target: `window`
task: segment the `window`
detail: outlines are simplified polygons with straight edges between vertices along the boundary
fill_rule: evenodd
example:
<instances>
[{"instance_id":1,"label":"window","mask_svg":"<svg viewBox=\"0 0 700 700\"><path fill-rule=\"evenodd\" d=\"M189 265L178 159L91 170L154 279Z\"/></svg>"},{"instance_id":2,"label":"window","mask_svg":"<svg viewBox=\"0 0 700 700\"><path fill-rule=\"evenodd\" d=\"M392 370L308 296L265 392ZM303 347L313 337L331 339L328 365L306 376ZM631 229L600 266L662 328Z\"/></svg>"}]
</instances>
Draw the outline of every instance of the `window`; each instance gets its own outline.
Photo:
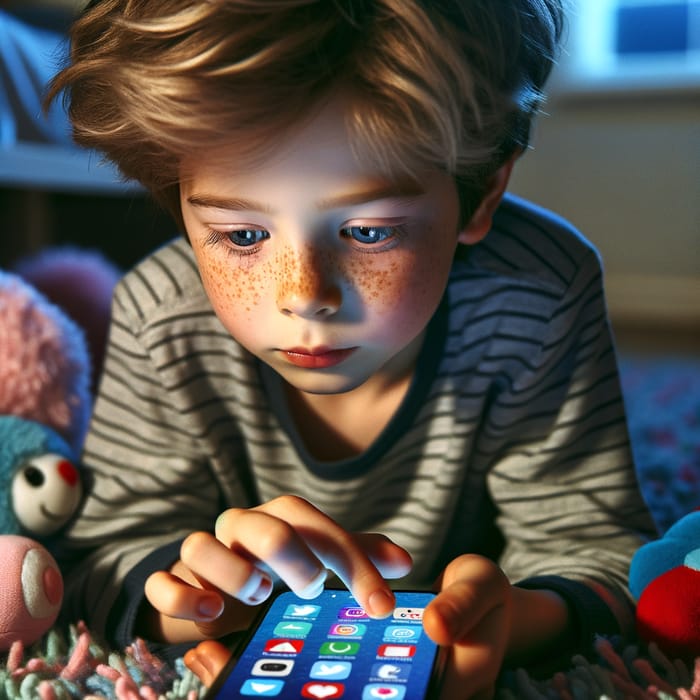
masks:
<instances>
[{"instance_id":1,"label":"window","mask_svg":"<svg viewBox=\"0 0 700 700\"><path fill-rule=\"evenodd\" d=\"M557 81L561 90L623 88L700 88L700 0L570 0L569 37L566 54L562 59Z\"/></svg>"}]
</instances>

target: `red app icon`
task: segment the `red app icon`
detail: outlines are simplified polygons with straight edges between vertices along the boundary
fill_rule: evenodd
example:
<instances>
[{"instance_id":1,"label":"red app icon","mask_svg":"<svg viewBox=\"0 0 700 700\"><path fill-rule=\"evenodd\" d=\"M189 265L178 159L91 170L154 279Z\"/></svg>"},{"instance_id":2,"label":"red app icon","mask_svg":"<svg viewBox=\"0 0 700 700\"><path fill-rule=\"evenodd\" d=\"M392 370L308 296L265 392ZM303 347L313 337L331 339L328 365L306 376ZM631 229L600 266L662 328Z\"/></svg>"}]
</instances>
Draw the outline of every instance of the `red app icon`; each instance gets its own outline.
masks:
<instances>
[{"instance_id":1,"label":"red app icon","mask_svg":"<svg viewBox=\"0 0 700 700\"><path fill-rule=\"evenodd\" d=\"M336 683L316 681L307 683L302 687L301 693L303 698L311 698L315 700L330 700L342 697L344 693L344 685L340 683Z\"/></svg>"},{"instance_id":2,"label":"red app icon","mask_svg":"<svg viewBox=\"0 0 700 700\"><path fill-rule=\"evenodd\" d=\"M379 645L378 652L378 656L388 658L411 658L416 652L416 645L390 644Z\"/></svg>"},{"instance_id":3,"label":"red app icon","mask_svg":"<svg viewBox=\"0 0 700 700\"><path fill-rule=\"evenodd\" d=\"M274 654L298 654L302 649L304 645L304 641L299 639L281 639L280 638L267 640L263 651Z\"/></svg>"}]
</instances>

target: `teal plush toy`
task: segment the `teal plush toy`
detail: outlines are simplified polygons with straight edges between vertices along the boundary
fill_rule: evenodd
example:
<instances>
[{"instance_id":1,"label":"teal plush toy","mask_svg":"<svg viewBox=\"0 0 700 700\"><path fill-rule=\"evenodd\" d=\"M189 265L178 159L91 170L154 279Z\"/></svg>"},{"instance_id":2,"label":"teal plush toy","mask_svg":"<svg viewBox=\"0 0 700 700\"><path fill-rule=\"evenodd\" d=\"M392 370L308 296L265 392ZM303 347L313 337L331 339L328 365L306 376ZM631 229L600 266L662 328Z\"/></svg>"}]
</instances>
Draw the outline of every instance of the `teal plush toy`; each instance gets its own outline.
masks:
<instances>
[{"instance_id":1,"label":"teal plush toy","mask_svg":"<svg viewBox=\"0 0 700 700\"><path fill-rule=\"evenodd\" d=\"M90 409L90 365L83 333L71 319L18 276L0 271L0 562L0 650L8 649L16 640L28 645L37 640L54 622L60 609L63 595L63 581L60 570L49 551L53 538L75 513L81 500L82 488L77 458L87 425Z\"/></svg>"}]
</instances>

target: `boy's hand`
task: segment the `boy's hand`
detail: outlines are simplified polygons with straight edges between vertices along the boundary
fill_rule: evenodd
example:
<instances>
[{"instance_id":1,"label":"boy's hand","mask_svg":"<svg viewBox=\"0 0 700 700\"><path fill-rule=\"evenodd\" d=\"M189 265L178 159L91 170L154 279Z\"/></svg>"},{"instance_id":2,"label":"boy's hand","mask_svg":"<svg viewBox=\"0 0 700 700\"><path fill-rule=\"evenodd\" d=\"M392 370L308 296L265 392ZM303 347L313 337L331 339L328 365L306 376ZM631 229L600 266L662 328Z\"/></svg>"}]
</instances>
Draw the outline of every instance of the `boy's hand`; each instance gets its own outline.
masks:
<instances>
[{"instance_id":1,"label":"boy's hand","mask_svg":"<svg viewBox=\"0 0 700 700\"><path fill-rule=\"evenodd\" d=\"M272 575L278 576L299 596L312 599L322 590L328 568L333 570L352 592L362 606L374 617L385 617L394 609L394 596L384 579L401 577L410 571L411 559L407 552L382 535L348 533L334 521L305 500L294 496L284 496L252 509L230 509L221 514L217 521L214 535L203 532L192 533L182 544L180 559L169 572L155 572L146 582L145 595L158 614L148 624L150 634L169 642L219 637L247 626L252 616L239 601L251 605L263 602L272 591Z\"/></svg>"},{"instance_id":2,"label":"boy's hand","mask_svg":"<svg viewBox=\"0 0 700 700\"><path fill-rule=\"evenodd\" d=\"M513 590L503 571L490 560L476 555L463 555L450 563L443 573L440 592L425 610L423 623L428 635L441 646L449 647L447 663L442 685L441 698L448 699L473 700L493 697L496 680L509 645L513 615Z\"/></svg>"},{"instance_id":3,"label":"boy's hand","mask_svg":"<svg viewBox=\"0 0 700 700\"><path fill-rule=\"evenodd\" d=\"M440 592L425 610L423 623L428 635L441 646L447 647L448 657L441 695L446 700L482 700L493 697L497 678L505 658L518 664L559 652L568 638L570 621L567 604L555 591L528 589L511 585L504 573L493 561L480 556L467 554L456 558L446 568L440 580Z\"/></svg>"}]
</instances>

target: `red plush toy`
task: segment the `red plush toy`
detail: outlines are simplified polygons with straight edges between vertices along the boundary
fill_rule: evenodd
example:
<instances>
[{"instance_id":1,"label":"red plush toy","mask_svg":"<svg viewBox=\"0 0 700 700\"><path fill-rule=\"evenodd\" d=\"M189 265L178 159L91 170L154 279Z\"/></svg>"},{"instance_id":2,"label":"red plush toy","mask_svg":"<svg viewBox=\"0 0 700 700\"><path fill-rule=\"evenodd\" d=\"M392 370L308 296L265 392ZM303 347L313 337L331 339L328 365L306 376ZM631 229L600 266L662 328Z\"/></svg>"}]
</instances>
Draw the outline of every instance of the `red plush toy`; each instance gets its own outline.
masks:
<instances>
[{"instance_id":1,"label":"red plush toy","mask_svg":"<svg viewBox=\"0 0 700 700\"><path fill-rule=\"evenodd\" d=\"M691 661L700 655L700 547L700 511L693 511L674 524L661 538L642 546L635 554L630 565L630 588L637 601L637 631L641 639L647 642L654 642L667 656Z\"/></svg>"}]
</instances>

